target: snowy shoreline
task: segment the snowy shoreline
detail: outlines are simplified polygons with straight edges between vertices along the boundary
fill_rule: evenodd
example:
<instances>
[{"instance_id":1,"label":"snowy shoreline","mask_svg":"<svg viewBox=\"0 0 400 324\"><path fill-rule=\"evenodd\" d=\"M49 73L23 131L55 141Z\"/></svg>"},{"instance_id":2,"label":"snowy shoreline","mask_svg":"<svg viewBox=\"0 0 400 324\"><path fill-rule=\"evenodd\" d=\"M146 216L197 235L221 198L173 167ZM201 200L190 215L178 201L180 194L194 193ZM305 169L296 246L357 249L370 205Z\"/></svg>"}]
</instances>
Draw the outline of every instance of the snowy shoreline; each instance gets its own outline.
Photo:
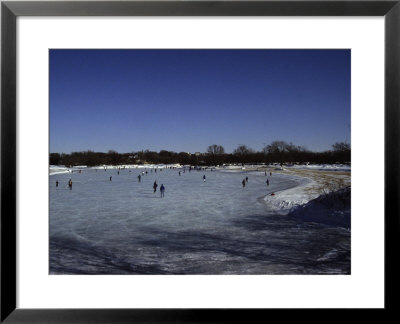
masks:
<instances>
[{"instance_id":1,"label":"snowy shoreline","mask_svg":"<svg viewBox=\"0 0 400 324\"><path fill-rule=\"evenodd\" d=\"M299 183L294 187L272 193L275 195L267 194L263 199L264 203L268 205L270 209L277 211L277 210L284 211L288 211L292 208L296 206L303 205L307 203L312 199L316 198L305 191L311 188L315 185L315 181L309 178L303 177L299 177L295 180Z\"/></svg>"},{"instance_id":2,"label":"snowy shoreline","mask_svg":"<svg viewBox=\"0 0 400 324\"><path fill-rule=\"evenodd\" d=\"M61 165L49 165L49 175L63 174L86 169L100 170L107 169L113 170L114 169L148 169L160 169L168 167L180 168L181 166L177 164L152 164L140 165L135 164L131 165L105 165L89 167L87 166L78 166L68 167Z\"/></svg>"},{"instance_id":3,"label":"snowy shoreline","mask_svg":"<svg viewBox=\"0 0 400 324\"><path fill-rule=\"evenodd\" d=\"M293 175L286 175L281 173L277 173L281 176L287 176L291 180L296 182L296 185L289 188L283 189L278 191L270 192L266 195L260 197L263 202L273 211L285 211L289 212L291 208L308 203L309 201L318 197L318 195L312 195L306 191L312 188L316 185L315 181L308 177ZM240 168L235 169L231 168L227 170L225 169L218 171L229 173L243 173L252 174L256 175L263 176L265 171L260 171L248 170ZM273 176L269 176L269 179L273 179Z\"/></svg>"},{"instance_id":4,"label":"snowy shoreline","mask_svg":"<svg viewBox=\"0 0 400 324\"><path fill-rule=\"evenodd\" d=\"M303 221L319 223L334 226L347 228L349 231L351 227L351 191L350 186L336 191L321 195L305 204L297 206L291 209L288 216L294 217Z\"/></svg>"},{"instance_id":5,"label":"snowy shoreline","mask_svg":"<svg viewBox=\"0 0 400 324\"><path fill-rule=\"evenodd\" d=\"M351 187L347 186L340 188L329 188L318 189L318 183L310 177L298 177L308 180L299 183L297 186L265 196L263 200L271 210L284 212L287 216L293 217L302 221L310 222L346 228L350 231L351 225Z\"/></svg>"},{"instance_id":6,"label":"snowy shoreline","mask_svg":"<svg viewBox=\"0 0 400 324\"><path fill-rule=\"evenodd\" d=\"M288 171L286 168L275 172L281 176L287 176L298 183L294 186L280 191L271 192L266 195L261 196L258 200L267 205L269 210L273 212L280 212L285 215L294 217L300 220L340 227L351 228L350 215L350 195L351 191L350 186L335 189L329 188L322 189L322 192L318 190L318 183L312 177L281 173L278 171ZM251 174L263 175L265 171L254 171L236 168L223 171L228 172L241 172ZM314 166L307 170L314 173L318 177L318 173L323 174L323 171L331 171L334 169L329 167L322 169ZM348 172L350 170L342 166L333 171L341 171ZM331 176L336 178L340 177L340 174ZM346 204L342 203L346 200ZM339 204L335 205L338 202L339 200Z\"/></svg>"}]
</instances>

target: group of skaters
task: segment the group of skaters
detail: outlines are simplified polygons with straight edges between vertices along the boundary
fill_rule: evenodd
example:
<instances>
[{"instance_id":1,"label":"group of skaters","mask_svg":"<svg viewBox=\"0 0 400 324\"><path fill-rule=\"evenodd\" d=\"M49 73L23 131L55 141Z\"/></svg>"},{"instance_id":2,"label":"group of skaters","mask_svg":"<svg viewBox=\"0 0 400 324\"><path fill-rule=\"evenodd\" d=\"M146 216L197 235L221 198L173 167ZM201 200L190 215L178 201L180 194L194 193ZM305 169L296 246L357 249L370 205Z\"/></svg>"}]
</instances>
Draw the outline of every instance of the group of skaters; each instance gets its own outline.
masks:
<instances>
[{"instance_id":1,"label":"group of skaters","mask_svg":"<svg viewBox=\"0 0 400 324\"><path fill-rule=\"evenodd\" d=\"M69 189L72 190L72 179L69 179L68 184ZM57 179L56 181L56 187L60 186L59 185L59 181Z\"/></svg>"},{"instance_id":2,"label":"group of skaters","mask_svg":"<svg viewBox=\"0 0 400 324\"><path fill-rule=\"evenodd\" d=\"M71 190L72 188L72 179L69 179L68 184L69 189ZM58 187L59 183L58 179L57 181L56 179L56 187Z\"/></svg>"},{"instance_id":3,"label":"group of skaters","mask_svg":"<svg viewBox=\"0 0 400 324\"><path fill-rule=\"evenodd\" d=\"M248 181L248 177L246 176L242 181L242 187L245 188L246 184ZM267 179L266 182L267 186L269 186L269 179ZM265 176L267 176L267 171L265 171ZM272 176L272 172L269 172L270 176Z\"/></svg>"},{"instance_id":4,"label":"group of skaters","mask_svg":"<svg viewBox=\"0 0 400 324\"><path fill-rule=\"evenodd\" d=\"M248 177L246 176L242 181L242 187L245 188L245 187L248 182ZM162 183L160 189L161 197L164 197L165 187ZM141 182L141 178L145 173L147 176L148 172L147 170L142 172L142 175L140 173L138 176L138 182ZM153 188L154 189L153 193L155 193L157 190L158 185L156 181L154 181ZM69 179L68 184L69 189L72 190L72 179ZM206 176L204 173L203 178L203 182L207 181L206 180ZM57 181L56 179L56 187L58 187L59 183L58 179ZM267 186L269 186L269 179L267 179L266 182ZM110 176L109 180L112 181L112 176ZM272 176L272 172L269 172L269 175ZM265 176L267 176L267 171L265 171ZM179 171L179 176L181 175L181 171ZM157 172L157 169L154 169L155 172ZM117 173L118 175L120 169L119 169ZM185 174L185 169L183 171ZM190 171L192 169L189 169L189 173ZM152 173L153 169L151 169ZM162 171L162 169L159 170Z\"/></svg>"},{"instance_id":5,"label":"group of skaters","mask_svg":"<svg viewBox=\"0 0 400 324\"><path fill-rule=\"evenodd\" d=\"M160 190L161 198L164 197L165 188L163 184L161 184ZM156 181L155 180L153 186L154 192L152 193L155 193L157 189L158 185Z\"/></svg>"}]
</instances>

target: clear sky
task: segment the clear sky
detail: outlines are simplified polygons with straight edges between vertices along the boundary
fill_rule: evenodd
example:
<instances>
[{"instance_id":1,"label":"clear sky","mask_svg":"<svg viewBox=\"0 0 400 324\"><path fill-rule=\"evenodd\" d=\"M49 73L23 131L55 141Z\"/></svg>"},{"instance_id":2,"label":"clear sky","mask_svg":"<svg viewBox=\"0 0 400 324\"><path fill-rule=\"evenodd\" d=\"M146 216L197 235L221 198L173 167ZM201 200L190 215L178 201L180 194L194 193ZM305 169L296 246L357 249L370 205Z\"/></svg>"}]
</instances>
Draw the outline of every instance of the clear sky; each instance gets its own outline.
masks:
<instances>
[{"instance_id":1,"label":"clear sky","mask_svg":"<svg viewBox=\"0 0 400 324\"><path fill-rule=\"evenodd\" d=\"M89 150L105 152L111 149L122 153L149 149L153 151L167 150L179 152L205 152L210 144L222 145L229 154L241 143L257 150L275 140L283 140L316 151L329 150L334 142L350 141L350 69L351 55L350 50L50 50L50 152L66 153Z\"/></svg>"}]
</instances>

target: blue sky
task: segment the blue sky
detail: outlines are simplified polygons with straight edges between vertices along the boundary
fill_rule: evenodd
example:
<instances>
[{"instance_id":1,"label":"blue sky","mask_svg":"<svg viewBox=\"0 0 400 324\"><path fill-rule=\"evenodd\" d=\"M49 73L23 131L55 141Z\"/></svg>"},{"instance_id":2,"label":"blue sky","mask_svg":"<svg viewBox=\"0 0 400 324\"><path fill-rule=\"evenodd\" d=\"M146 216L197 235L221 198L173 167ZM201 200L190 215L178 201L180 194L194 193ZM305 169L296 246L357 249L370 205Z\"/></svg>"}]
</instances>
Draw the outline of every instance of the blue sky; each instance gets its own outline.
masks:
<instances>
[{"instance_id":1,"label":"blue sky","mask_svg":"<svg viewBox=\"0 0 400 324\"><path fill-rule=\"evenodd\" d=\"M317 151L329 150L334 142L345 141L350 142L350 68L351 57L350 50L50 50L50 152L66 153L89 150L105 152L111 149L122 153L149 149L153 151L168 150L179 152L205 152L210 144L222 145L229 154L241 143L257 150L274 140L284 140Z\"/></svg>"}]
</instances>

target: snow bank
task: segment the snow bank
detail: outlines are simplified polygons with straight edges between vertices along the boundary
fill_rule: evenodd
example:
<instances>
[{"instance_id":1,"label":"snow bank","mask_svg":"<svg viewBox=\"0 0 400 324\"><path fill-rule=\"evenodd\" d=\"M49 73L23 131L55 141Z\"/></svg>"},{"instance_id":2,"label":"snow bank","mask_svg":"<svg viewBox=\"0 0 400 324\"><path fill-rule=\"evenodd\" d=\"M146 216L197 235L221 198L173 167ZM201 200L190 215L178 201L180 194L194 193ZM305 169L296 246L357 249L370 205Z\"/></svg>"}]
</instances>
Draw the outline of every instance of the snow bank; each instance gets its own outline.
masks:
<instances>
[{"instance_id":1,"label":"snow bank","mask_svg":"<svg viewBox=\"0 0 400 324\"><path fill-rule=\"evenodd\" d=\"M351 226L350 216L351 212L351 189L349 187L337 191L322 195L317 198L310 201L306 205L297 206L290 211L288 215L295 217L304 221L319 223L336 226L350 228Z\"/></svg>"},{"instance_id":2,"label":"snow bank","mask_svg":"<svg viewBox=\"0 0 400 324\"><path fill-rule=\"evenodd\" d=\"M304 221L312 222L341 227L350 228L350 219L351 211L350 206L351 198L350 200L351 188L348 187L321 195L319 191L315 190L317 182L307 178L299 178L299 183L296 187L278 192L273 192L264 197L264 201L271 210L284 212L289 216L297 218Z\"/></svg>"},{"instance_id":3,"label":"snow bank","mask_svg":"<svg viewBox=\"0 0 400 324\"><path fill-rule=\"evenodd\" d=\"M81 166L75 166L71 168L69 168L63 165L50 165L49 167L49 171L50 175L62 174L66 173L70 173L75 170L81 170L86 168L88 167L83 165Z\"/></svg>"},{"instance_id":4,"label":"snow bank","mask_svg":"<svg viewBox=\"0 0 400 324\"><path fill-rule=\"evenodd\" d=\"M347 164L310 164L306 165L286 165L285 168L290 169L299 169L310 170L331 171L346 171L350 172L351 170L351 166Z\"/></svg>"},{"instance_id":5,"label":"snow bank","mask_svg":"<svg viewBox=\"0 0 400 324\"><path fill-rule=\"evenodd\" d=\"M243 169L242 165L238 166L240 165L227 165L225 166L224 166L220 169L223 170L241 170Z\"/></svg>"},{"instance_id":6,"label":"snow bank","mask_svg":"<svg viewBox=\"0 0 400 324\"><path fill-rule=\"evenodd\" d=\"M301 177L297 177L293 179L299 184L296 187L278 192L271 193L264 198L264 202L273 210L279 210L288 211L295 206L304 205L312 199L316 198L317 195L312 195L306 191L316 185L314 181L308 178Z\"/></svg>"},{"instance_id":7,"label":"snow bank","mask_svg":"<svg viewBox=\"0 0 400 324\"><path fill-rule=\"evenodd\" d=\"M159 169L163 168L172 167L178 168L182 166L179 164L123 164L121 165L104 165L92 167L92 169L142 169Z\"/></svg>"},{"instance_id":8,"label":"snow bank","mask_svg":"<svg viewBox=\"0 0 400 324\"><path fill-rule=\"evenodd\" d=\"M50 175L61 174L65 173L69 173L70 171L70 169L65 167L65 166L50 165L49 170Z\"/></svg>"}]
</instances>

